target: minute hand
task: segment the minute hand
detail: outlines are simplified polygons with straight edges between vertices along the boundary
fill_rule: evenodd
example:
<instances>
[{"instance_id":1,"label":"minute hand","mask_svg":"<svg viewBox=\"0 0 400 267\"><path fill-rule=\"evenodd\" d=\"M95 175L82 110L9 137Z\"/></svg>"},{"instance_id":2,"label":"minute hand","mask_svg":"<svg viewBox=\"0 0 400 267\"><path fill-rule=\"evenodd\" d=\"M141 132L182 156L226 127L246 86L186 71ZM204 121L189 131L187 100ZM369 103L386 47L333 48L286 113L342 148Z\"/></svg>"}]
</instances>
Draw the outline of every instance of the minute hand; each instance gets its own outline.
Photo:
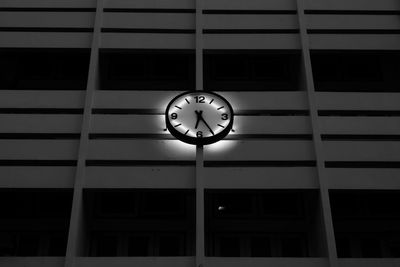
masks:
<instances>
[{"instance_id":1,"label":"minute hand","mask_svg":"<svg viewBox=\"0 0 400 267\"><path fill-rule=\"evenodd\" d=\"M203 122L207 127L212 134L213 136L214 134L214 133L211 128L207 123L202 116L201 114L200 116L200 120L204 121Z\"/></svg>"}]
</instances>

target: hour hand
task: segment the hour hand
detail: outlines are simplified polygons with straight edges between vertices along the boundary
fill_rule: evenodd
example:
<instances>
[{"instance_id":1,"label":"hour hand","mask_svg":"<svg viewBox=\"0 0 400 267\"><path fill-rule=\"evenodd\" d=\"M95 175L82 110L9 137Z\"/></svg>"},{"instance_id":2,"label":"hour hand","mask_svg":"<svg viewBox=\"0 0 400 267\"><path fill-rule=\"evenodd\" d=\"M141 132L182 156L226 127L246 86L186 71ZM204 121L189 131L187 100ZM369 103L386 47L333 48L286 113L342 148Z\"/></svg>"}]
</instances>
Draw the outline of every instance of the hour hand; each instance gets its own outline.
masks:
<instances>
[{"instance_id":1,"label":"hour hand","mask_svg":"<svg viewBox=\"0 0 400 267\"><path fill-rule=\"evenodd\" d=\"M199 111L195 110L195 112L197 116L197 120L195 125L195 129L197 129L199 123L202 118L202 111Z\"/></svg>"}]
</instances>

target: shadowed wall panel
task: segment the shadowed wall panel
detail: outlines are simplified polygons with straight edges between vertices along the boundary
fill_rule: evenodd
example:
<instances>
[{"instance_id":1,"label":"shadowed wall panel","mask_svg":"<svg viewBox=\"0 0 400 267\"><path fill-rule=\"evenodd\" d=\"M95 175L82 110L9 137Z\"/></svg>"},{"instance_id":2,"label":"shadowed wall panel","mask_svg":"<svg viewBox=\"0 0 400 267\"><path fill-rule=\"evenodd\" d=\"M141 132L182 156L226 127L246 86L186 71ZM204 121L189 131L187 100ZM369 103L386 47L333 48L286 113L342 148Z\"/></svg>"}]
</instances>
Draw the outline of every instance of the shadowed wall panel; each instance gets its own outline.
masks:
<instances>
[{"instance_id":1,"label":"shadowed wall panel","mask_svg":"<svg viewBox=\"0 0 400 267\"><path fill-rule=\"evenodd\" d=\"M1 12L1 18L0 23L1 27L16 28L20 28L25 27L27 31L30 28L77 28L75 29L84 28L92 28L94 21L94 12L78 12L74 13L68 12Z\"/></svg>"},{"instance_id":2,"label":"shadowed wall panel","mask_svg":"<svg viewBox=\"0 0 400 267\"><path fill-rule=\"evenodd\" d=\"M256 0L252 0L245 3L239 0L232 1L222 0L218 0L216 1L212 0L208 0L204 2L204 9L227 10L296 10L296 5L295 1L289 0L279 1L281 0L266 1Z\"/></svg>"},{"instance_id":3,"label":"shadowed wall panel","mask_svg":"<svg viewBox=\"0 0 400 267\"><path fill-rule=\"evenodd\" d=\"M55 33L45 32L27 32L23 33L19 32L0 32L0 47L5 48L11 47L20 48L30 48L34 47L39 48L90 48L90 44L92 36L92 33L61 33L53 32Z\"/></svg>"},{"instance_id":4,"label":"shadowed wall panel","mask_svg":"<svg viewBox=\"0 0 400 267\"><path fill-rule=\"evenodd\" d=\"M240 161L249 161L266 160L277 161L294 160L292 161L301 160L314 160L314 156L312 148L312 142L308 141L286 140L266 141L256 140L240 141L238 142L229 140L223 141L220 144L226 143L227 147L232 142L232 149L228 152L213 153L213 149L205 146L205 160Z\"/></svg>"},{"instance_id":5,"label":"shadowed wall panel","mask_svg":"<svg viewBox=\"0 0 400 267\"><path fill-rule=\"evenodd\" d=\"M195 154L195 147L193 146L184 145L185 149L179 149L180 141L176 140L137 140L92 140L90 143L88 157L90 159L119 160L174 160L176 161L183 160L181 161L194 160Z\"/></svg>"},{"instance_id":6,"label":"shadowed wall panel","mask_svg":"<svg viewBox=\"0 0 400 267\"><path fill-rule=\"evenodd\" d=\"M0 90L0 108L48 108L71 109L76 109L83 108L85 94L84 92L62 91L56 91L58 92L50 91L22 91Z\"/></svg>"},{"instance_id":7,"label":"shadowed wall panel","mask_svg":"<svg viewBox=\"0 0 400 267\"><path fill-rule=\"evenodd\" d=\"M323 0L318 2L311 0L306 0L306 9L325 10L374 10L372 11L381 10L400 10L397 0L383 0L378 2L374 1L370 1L356 0L350 2L345 0Z\"/></svg>"},{"instance_id":8,"label":"shadowed wall panel","mask_svg":"<svg viewBox=\"0 0 400 267\"><path fill-rule=\"evenodd\" d=\"M80 133L81 128L82 116L80 115L71 115L49 114L1 114L0 117L0 133L50 133Z\"/></svg>"},{"instance_id":9,"label":"shadowed wall panel","mask_svg":"<svg viewBox=\"0 0 400 267\"><path fill-rule=\"evenodd\" d=\"M195 9L195 2L192 0L173 0L169 1L157 0L150 1L142 0L135 1L115 0L106 0L104 4L104 8L119 8L138 9L142 8L143 9Z\"/></svg>"},{"instance_id":10,"label":"shadowed wall panel","mask_svg":"<svg viewBox=\"0 0 400 267\"><path fill-rule=\"evenodd\" d=\"M69 166L58 166L54 167L50 166L0 166L0 175L2 178L0 181L0 186L3 188L73 188L73 185L76 168Z\"/></svg>"},{"instance_id":11,"label":"shadowed wall panel","mask_svg":"<svg viewBox=\"0 0 400 267\"><path fill-rule=\"evenodd\" d=\"M0 146L3 148L0 152L0 159L5 160L7 159L14 160L72 160L77 158L78 140L10 140L6 140L2 139L0 142Z\"/></svg>"},{"instance_id":12,"label":"shadowed wall panel","mask_svg":"<svg viewBox=\"0 0 400 267\"><path fill-rule=\"evenodd\" d=\"M373 141L369 142L365 141L358 141L354 142L346 141L325 141L324 144L325 151L327 160L338 161L399 161L400 159L399 148L400 150L400 142L382 141Z\"/></svg>"}]
</instances>

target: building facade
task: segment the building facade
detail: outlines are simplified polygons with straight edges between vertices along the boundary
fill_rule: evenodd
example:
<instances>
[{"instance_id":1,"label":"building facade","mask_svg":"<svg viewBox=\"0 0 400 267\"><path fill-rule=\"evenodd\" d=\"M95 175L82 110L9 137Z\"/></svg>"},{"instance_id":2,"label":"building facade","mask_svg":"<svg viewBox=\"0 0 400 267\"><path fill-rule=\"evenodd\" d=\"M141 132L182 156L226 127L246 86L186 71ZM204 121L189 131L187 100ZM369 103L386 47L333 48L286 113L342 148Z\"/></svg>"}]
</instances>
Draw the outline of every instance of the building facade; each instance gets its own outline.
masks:
<instances>
[{"instance_id":1,"label":"building facade","mask_svg":"<svg viewBox=\"0 0 400 267\"><path fill-rule=\"evenodd\" d=\"M1 0L0 8L0 266L59 267L119 266L230 267L255 266L342 267L385 267L400 266L400 2L396 0L318 0L209 0L130 1L120 0ZM225 139L215 144L202 147L187 145L173 138L165 128L164 111L169 101L182 91L217 91L232 104L235 115L233 130Z\"/></svg>"}]
</instances>

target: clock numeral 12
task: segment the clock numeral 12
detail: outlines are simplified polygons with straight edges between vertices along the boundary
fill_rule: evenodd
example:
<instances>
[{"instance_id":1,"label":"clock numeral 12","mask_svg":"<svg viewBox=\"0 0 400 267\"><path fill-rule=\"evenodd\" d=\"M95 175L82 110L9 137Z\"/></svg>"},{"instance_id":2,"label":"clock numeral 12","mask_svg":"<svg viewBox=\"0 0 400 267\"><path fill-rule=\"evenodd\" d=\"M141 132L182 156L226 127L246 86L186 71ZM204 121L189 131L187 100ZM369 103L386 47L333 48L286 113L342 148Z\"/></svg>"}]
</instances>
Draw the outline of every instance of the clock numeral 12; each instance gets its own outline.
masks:
<instances>
[{"instance_id":1,"label":"clock numeral 12","mask_svg":"<svg viewBox=\"0 0 400 267\"><path fill-rule=\"evenodd\" d=\"M205 97L203 96L195 96L194 98L196 99L196 103L205 103Z\"/></svg>"}]
</instances>

